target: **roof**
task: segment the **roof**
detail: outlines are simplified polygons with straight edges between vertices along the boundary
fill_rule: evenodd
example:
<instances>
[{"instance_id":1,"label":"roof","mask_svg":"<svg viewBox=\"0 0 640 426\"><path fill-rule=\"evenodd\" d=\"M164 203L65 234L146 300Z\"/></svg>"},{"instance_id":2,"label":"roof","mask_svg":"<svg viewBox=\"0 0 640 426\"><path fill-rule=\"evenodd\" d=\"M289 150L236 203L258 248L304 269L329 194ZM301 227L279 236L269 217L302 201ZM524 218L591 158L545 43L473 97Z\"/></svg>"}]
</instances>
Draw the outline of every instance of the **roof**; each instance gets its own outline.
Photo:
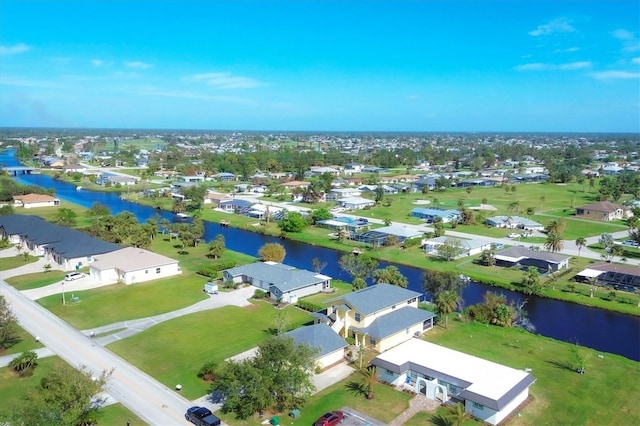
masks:
<instances>
[{"instance_id":1,"label":"roof","mask_svg":"<svg viewBox=\"0 0 640 426\"><path fill-rule=\"evenodd\" d=\"M154 268L178 263L178 261L165 256L160 255L144 249L132 247L127 247L122 249L99 255L91 265L93 269L104 270L116 268L124 272L128 272Z\"/></svg>"},{"instance_id":2,"label":"roof","mask_svg":"<svg viewBox=\"0 0 640 426\"><path fill-rule=\"evenodd\" d=\"M46 246L46 250L56 252L66 259L77 258L85 256L91 256L109 252L120 249L118 245L101 240L74 229L68 228L50 223L41 218L36 216L16 215L9 215L5 216L0 216L0 227L4 228L6 233L10 235L20 235L37 245L42 246Z\"/></svg>"},{"instance_id":3,"label":"roof","mask_svg":"<svg viewBox=\"0 0 640 426\"><path fill-rule=\"evenodd\" d=\"M447 236L443 236L434 238L428 240L427 243L444 244L449 240L459 241L463 249L470 250L476 248L478 248L492 244L492 242L488 240L478 239L469 239Z\"/></svg>"},{"instance_id":4,"label":"roof","mask_svg":"<svg viewBox=\"0 0 640 426\"><path fill-rule=\"evenodd\" d=\"M314 348L318 348L319 352L316 358L319 358L343 348L347 346L347 342L342 338L326 324L322 323L303 327L285 333L285 336L293 338L295 345L306 344Z\"/></svg>"},{"instance_id":5,"label":"roof","mask_svg":"<svg viewBox=\"0 0 640 426\"><path fill-rule=\"evenodd\" d=\"M523 217L517 216L493 216L485 219L494 223L503 223L520 224L526 227L542 227L543 225L539 223Z\"/></svg>"},{"instance_id":6,"label":"roof","mask_svg":"<svg viewBox=\"0 0 640 426\"><path fill-rule=\"evenodd\" d=\"M543 251L533 250L519 246L513 246L496 252L495 257L497 259L512 262L516 262L525 258L529 258L543 260L552 263L560 263L570 258L570 256Z\"/></svg>"},{"instance_id":7,"label":"roof","mask_svg":"<svg viewBox=\"0 0 640 426\"><path fill-rule=\"evenodd\" d=\"M243 275L259 279L260 280L276 287L282 292L286 292L314 285L332 278L327 276L302 269L298 269L289 265L272 262L256 262L251 264L235 267L224 271L234 277Z\"/></svg>"},{"instance_id":8,"label":"roof","mask_svg":"<svg viewBox=\"0 0 640 426\"><path fill-rule=\"evenodd\" d=\"M616 211L620 209L625 209L625 207L617 204L612 203L608 201L602 201L594 203L579 206L576 209L585 210L590 210L602 212L611 212Z\"/></svg>"},{"instance_id":9,"label":"roof","mask_svg":"<svg viewBox=\"0 0 640 426\"><path fill-rule=\"evenodd\" d=\"M419 207L411 209L411 213L419 213L424 215L433 216L437 216L445 218L452 216L460 216L460 210L450 209L444 209L435 207L429 208Z\"/></svg>"},{"instance_id":10,"label":"roof","mask_svg":"<svg viewBox=\"0 0 640 426\"><path fill-rule=\"evenodd\" d=\"M49 202L53 202L58 199L54 197L49 195L44 194L40 194L30 193L31 194L13 196L13 199L21 201L24 204L36 203Z\"/></svg>"},{"instance_id":11,"label":"roof","mask_svg":"<svg viewBox=\"0 0 640 426\"><path fill-rule=\"evenodd\" d=\"M369 315L389 307L415 298L419 298L422 294L417 292L389 284L380 283L360 290L331 299L326 303L331 303L335 301L342 301L352 308L365 315Z\"/></svg>"},{"instance_id":12,"label":"roof","mask_svg":"<svg viewBox=\"0 0 640 426\"><path fill-rule=\"evenodd\" d=\"M357 197L353 196L355 197L348 197L337 200L340 202L338 203L349 204L375 204L375 201L365 198L361 197Z\"/></svg>"},{"instance_id":13,"label":"roof","mask_svg":"<svg viewBox=\"0 0 640 426\"><path fill-rule=\"evenodd\" d=\"M411 238L421 237L424 233L413 228L402 226L397 226L391 225L393 226L387 226L375 229L374 231L380 233L398 236L406 239Z\"/></svg>"},{"instance_id":14,"label":"roof","mask_svg":"<svg viewBox=\"0 0 640 426\"><path fill-rule=\"evenodd\" d=\"M390 313L381 316L375 319L368 327L362 328L356 328L361 332L378 339L382 339L404 330L410 327L435 317L436 315L432 312L410 306L405 306Z\"/></svg>"},{"instance_id":15,"label":"roof","mask_svg":"<svg viewBox=\"0 0 640 426\"><path fill-rule=\"evenodd\" d=\"M446 378L453 383L464 387L461 397L496 410L501 410L519 394L535 382L535 378L527 372L509 367L418 339L411 339L378 356L371 363L399 374L403 374L409 370L418 371L433 377Z\"/></svg>"}]
</instances>

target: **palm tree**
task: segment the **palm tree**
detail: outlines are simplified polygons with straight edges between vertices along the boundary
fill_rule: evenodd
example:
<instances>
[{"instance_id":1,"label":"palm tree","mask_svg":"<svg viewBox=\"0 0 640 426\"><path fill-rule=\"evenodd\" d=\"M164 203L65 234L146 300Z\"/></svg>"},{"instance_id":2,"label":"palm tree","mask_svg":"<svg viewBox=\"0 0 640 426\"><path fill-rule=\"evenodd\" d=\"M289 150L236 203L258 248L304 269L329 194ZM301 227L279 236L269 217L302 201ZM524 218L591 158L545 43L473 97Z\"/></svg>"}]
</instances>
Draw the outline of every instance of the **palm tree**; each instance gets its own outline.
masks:
<instances>
[{"instance_id":1,"label":"palm tree","mask_svg":"<svg viewBox=\"0 0 640 426\"><path fill-rule=\"evenodd\" d=\"M580 254L581 248L585 247L587 242L585 238L583 237L578 237L575 241L575 243L578 248L578 257L580 257Z\"/></svg>"},{"instance_id":2,"label":"palm tree","mask_svg":"<svg viewBox=\"0 0 640 426\"><path fill-rule=\"evenodd\" d=\"M370 366L362 370L361 369L362 379L362 384L366 393L367 399L372 399L375 397L374 392L374 386L378 381L377 371L375 366Z\"/></svg>"},{"instance_id":3,"label":"palm tree","mask_svg":"<svg viewBox=\"0 0 640 426\"><path fill-rule=\"evenodd\" d=\"M562 236L563 233L566 227L566 221L563 219L552 219L547 225L545 229L546 230L548 234L554 233L560 236Z\"/></svg>"},{"instance_id":4,"label":"palm tree","mask_svg":"<svg viewBox=\"0 0 640 426\"><path fill-rule=\"evenodd\" d=\"M454 311L457 305L459 298L458 292L453 291L446 291L441 293L437 296L435 301L437 310L439 314L445 318L445 328L448 328L448 315Z\"/></svg>"},{"instance_id":5,"label":"palm tree","mask_svg":"<svg viewBox=\"0 0 640 426\"><path fill-rule=\"evenodd\" d=\"M447 418L452 421L452 424L456 426L462 426L463 422L471 418L471 415L465 411L465 405L459 401L458 403L446 406L447 414Z\"/></svg>"},{"instance_id":6,"label":"palm tree","mask_svg":"<svg viewBox=\"0 0 640 426\"><path fill-rule=\"evenodd\" d=\"M547 250L555 253L560 251L564 248L564 243L561 237L562 236L555 232L550 232L547 237L546 242L545 240L544 246Z\"/></svg>"}]
</instances>

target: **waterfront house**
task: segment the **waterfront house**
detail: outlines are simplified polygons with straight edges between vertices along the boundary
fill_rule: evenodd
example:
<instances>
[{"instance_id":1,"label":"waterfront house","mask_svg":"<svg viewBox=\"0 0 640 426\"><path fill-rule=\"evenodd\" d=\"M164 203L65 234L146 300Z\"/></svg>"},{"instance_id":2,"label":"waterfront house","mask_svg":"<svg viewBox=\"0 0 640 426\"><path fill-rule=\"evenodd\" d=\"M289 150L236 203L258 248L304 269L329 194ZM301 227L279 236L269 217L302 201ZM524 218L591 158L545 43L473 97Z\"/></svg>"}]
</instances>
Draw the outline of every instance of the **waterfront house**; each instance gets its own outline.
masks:
<instances>
[{"instance_id":1,"label":"waterfront house","mask_svg":"<svg viewBox=\"0 0 640 426\"><path fill-rule=\"evenodd\" d=\"M520 246L513 246L496 252L495 257L497 266L514 267L536 267L542 273L555 272L562 269L568 268L570 256L538 250L533 250Z\"/></svg>"},{"instance_id":2,"label":"waterfront house","mask_svg":"<svg viewBox=\"0 0 640 426\"><path fill-rule=\"evenodd\" d=\"M296 345L305 344L318 350L318 352L315 357L315 363L318 368L324 369L342 361L345 355L345 349L348 345L346 341L335 332L326 324L321 323L300 327L284 334L285 337L291 337Z\"/></svg>"},{"instance_id":3,"label":"waterfront house","mask_svg":"<svg viewBox=\"0 0 640 426\"><path fill-rule=\"evenodd\" d=\"M456 244L458 243L461 250L460 256L471 256L482 253L483 251L491 249L492 245L491 241L480 239L469 239L447 236L442 236L430 239L423 239L421 245L425 253L433 255L438 253L439 247L447 243Z\"/></svg>"},{"instance_id":4,"label":"waterfront house","mask_svg":"<svg viewBox=\"0 0 640 426\"><path fill-rule=\"evenodd\" d=\"M178 264L178 261L140 248L132 247L127 247L122 249L94 256L94 260L90 265L90 276L94 279L101 283L109 283L122 282L127 285L162 278L178 275L182 272Z\"/></svg>"},{"instance_id":5,"label":"waterfront house","mask_svg":"<svg viewBox=\"0 0 640 426\"><path fill-rule=\"evenodd\" d=\"M56 206L60 206L60 200L52 196L44 194L40 194L30 193L31 194L13 196L14 207L22 207L27 209L34 208Z\"/></svg>"}]
</instances>

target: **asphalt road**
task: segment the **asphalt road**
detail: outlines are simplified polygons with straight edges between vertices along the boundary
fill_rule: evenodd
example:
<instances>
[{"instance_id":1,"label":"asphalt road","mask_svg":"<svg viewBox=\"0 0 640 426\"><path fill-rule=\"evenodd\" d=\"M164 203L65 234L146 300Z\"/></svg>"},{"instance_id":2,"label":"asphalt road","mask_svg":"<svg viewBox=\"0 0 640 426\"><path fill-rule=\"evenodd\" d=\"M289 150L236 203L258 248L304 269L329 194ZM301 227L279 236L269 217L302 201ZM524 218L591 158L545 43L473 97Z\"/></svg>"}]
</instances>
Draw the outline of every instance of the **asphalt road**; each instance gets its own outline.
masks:
<instances>
[{"instance_id":1,"label":"asphalt road","mask_svg":"<svg viewBox=\"0 0 640 426\"><path fill-rule=\"evenodd\" d=\"M189 401L101 346L85 335L70 326L65 322L29 299L0 279L0 292L9 303L21 326L34 336L38 336L41 342L56 354L73 366L86 366L97 377L104 371L113 371L107 383L106 389L113 398L120 402L146 422L153 425L169 425L190 424L184 418L184 412L191 405Z\"/></svg>"}]
</instances>

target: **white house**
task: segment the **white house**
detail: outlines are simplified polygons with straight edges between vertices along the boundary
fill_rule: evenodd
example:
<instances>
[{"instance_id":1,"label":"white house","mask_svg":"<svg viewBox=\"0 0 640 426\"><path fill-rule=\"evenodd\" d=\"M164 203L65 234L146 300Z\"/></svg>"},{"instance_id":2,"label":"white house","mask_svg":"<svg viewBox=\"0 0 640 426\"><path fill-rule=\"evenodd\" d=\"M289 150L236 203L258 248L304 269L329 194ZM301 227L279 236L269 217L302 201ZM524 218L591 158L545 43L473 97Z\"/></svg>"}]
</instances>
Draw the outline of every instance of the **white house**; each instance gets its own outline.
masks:
<instances>
[{"instance_id":1,"label":"white house","mask_svg":"<svg viewBox=\"0 0 640 426\"><path fill-rule=\"evenodd\" d=\"M422 247L427 254L436 254L440 246L449 242L455 244L459 242L461 251L460 256L470 256L482 253L485 250L490 250L492 244L489 240L475 239L468 239L446 236L429 239L422 239Z\"/></svg>"},{"instance_id":2,"label":"white house","mask_svg":"<svg viewBox=\"0 0 640 426\"><path fill-rule=\"evenodd\" d=\"M113 283L121 281L128 285L141 282L177 275L182 272L178 264L178 261L143 249L132 247L128 247L108 253L95 256L95 260L90 265L90 274L92 278L102 283Z\"/></svg>"},{"instance_id":3,"label":"white house","mask_svg":"<svg viewBox=\"0 0 640 426\"><path fill-rule=\"evenodd\" d=\"M327 201L336 201L344 198L353 197L359 197L361 194L361 190L354 188L335 188L328 193L326 197Z\"/></svg>"},{"instance_id":4,"label":"white house","mask_svg":"<svg viewBox=\"0 0 640 426\"><path fill-rule=\"evenodd\" d=\"M338 205L345 208L350 210L363 209L367 207L375 206L375 201L368 199L360 197L349 197L347 198L342 198L337 201Z\"/></svg>"},{"instance_id":5,"label":"white house","mask_svg":"<svg viewBox=\"0 0 640 426\"><path fill-rule=\"evenodd\" d=\"M33 208L53 206L59 206L60 200L54 197L43 194L39 194L31 193L24 195L17 195L13 197L15 207Z\"/></svg>"},{"instance_id":6,"label":"white house","mask_svg":"<svg viewBox=\"0 0 640 426\"><path fill-rule=\"evenodd\" d=\"M498 424L517 408L526 401L529 395L529 388L536 380L528 371L515 369L418 339L411 339L376 357L371 364L376 366L380 380L423 395L431 399L446 402L453 398L464 401L465 411L480 420L494 425Z\"/></svg>"}]
</instances>

